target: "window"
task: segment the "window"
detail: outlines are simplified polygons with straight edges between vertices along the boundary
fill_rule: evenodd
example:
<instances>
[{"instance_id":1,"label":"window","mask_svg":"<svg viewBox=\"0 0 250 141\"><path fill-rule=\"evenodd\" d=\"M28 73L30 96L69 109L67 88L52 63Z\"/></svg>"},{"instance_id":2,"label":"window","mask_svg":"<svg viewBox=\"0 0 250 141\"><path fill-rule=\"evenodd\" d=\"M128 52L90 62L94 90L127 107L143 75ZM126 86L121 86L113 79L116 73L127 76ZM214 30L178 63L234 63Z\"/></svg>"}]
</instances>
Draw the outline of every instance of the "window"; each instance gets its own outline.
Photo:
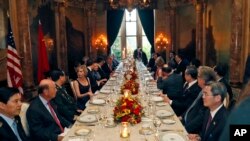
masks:
<instances>
[{"instance_id":1,"label":"window","mask_svg":"<svg viewBox=\"0 0 250 141\"><path fill-rule=\"evenodd\" d=\"M121 27L117 37L114 43L111 48L111 53L115 55L117 58L118 59L122 59L121 54L121 50L125 49L127 51L127 55L133 55L134 50L138 47L136 46L142 46L143 50L146 54L148 59L150 58L150 54L151 46L145 34L141 24L140 21L139 17L137 14L137 10L132 10L134 11L128 12L126 9L125 12L122 24L121 23Z\"/></svg>"}]
</instances>

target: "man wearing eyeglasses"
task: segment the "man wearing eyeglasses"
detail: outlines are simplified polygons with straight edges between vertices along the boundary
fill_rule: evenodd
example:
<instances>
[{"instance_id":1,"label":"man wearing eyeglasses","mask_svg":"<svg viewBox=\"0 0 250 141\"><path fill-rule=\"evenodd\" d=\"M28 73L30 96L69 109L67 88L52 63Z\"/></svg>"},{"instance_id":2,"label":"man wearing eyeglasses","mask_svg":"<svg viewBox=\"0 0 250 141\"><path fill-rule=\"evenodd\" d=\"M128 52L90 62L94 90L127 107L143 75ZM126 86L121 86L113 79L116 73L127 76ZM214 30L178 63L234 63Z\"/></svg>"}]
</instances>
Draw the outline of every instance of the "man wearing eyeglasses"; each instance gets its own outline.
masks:
<instances>
[{"instance_id":1,"label":"man wearing eyeglasses","mask_svg":"<svg viewBox=\"0 0 250 141\"><path fill-rule=\"evenodd\" d=\"M223 104L223 101L227 94L227 90L225 86L222 83L218 82L209 82L203 90L203 95L202 95L204 106L208 108L205 113L202 129L200 134L189 134L188 136L191 141L215 141L219 140L219 138L224 127L227 117L227 111Z\"/></svg>"}]
</instances>

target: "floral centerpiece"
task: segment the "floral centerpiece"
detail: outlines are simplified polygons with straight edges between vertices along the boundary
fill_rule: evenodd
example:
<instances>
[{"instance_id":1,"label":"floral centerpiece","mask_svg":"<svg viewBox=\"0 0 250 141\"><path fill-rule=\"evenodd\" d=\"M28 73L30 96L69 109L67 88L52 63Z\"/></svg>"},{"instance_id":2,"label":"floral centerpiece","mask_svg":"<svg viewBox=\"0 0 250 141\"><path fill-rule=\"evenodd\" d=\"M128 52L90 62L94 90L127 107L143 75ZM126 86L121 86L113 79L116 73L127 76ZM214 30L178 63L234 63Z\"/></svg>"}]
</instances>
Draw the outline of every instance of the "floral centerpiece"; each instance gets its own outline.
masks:
<instances>
[{"instance_id":1,"label":"floral centerpiece","mask_svg":"<svg viewBox=\"0 0 250 141\"><path fill-rule=\"evenodd\" d=\"M127 80L127 82L126 80L124 84L121 88L121 93L124 93L124 90L127 89L131 91L132 95L134 95L138 94L139 90L139 83L134 80Z\"/></svg>"},{"instance_id":2,"label":"floral centerpiece","mask_svg":"<svg viewBox=\"0 0 250 141\"><path fill-rule=\"evenodd\" d=\"M136 72L134 71L127 71L124 75L125 80L134 80L138 79L138 76Z\"/></svg>"},{"instance_id":3,"label":"floral centerpiece","mask_svg":"<svg viewBox=\"0 0 250 141\"><path fill-rule=\"evenodd\" d=\"M143 113L142 112L142 107L139 102L137 98L135 98L128 96L124 96L117 100L117 101L116 105L114 109L114 118L116 122L128 122L132 124L136 124L141 122L141 117Z\"/></svg>"}]
</instances>

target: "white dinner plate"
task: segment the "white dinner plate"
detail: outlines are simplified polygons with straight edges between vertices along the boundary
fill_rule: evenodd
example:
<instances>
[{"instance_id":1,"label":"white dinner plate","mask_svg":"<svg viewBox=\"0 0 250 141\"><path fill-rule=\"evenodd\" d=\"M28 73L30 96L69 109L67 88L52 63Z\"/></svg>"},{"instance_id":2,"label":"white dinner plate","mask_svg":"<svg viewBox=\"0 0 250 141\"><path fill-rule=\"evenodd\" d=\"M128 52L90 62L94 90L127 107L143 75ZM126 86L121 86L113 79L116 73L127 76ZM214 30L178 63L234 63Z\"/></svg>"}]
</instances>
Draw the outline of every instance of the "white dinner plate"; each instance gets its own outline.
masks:
<instances>
[{"instance_id":1,"label":"white dinner plate","mask_svg":"<svg viewBox=\"0 0 250 141\"><path fill-rule=\"evenodd\" d=\"M88 108L87 112L91 114L95 114L100 112L100 109L97 107L92 107Z\"/></svg>"},{"instance_id":2,"label":"white dinner plate","mask_svg":"<svg viewBox=\"0 0 250 141\"><path fill-rule=\"evenodd\" d=\"M164 102L160 102L155 105L161 107L163 106L167 106L169 104Z\"/></svg>"},{"instance_id":3,"label":"white dinner plate","mask_svg":"<svg viewBox=\"0 0 250 141\"><path fill-rule=\"evenodd\" d=\"M163 101L163 98L160 96L153 96L152 99L152 101L157 102Z\"/></svg>"},{"instance_id":4,"label":"white dinner plate","mask_svg":"<svg viewBox=\"0 0 250 141\"><path fill-rule=\"evenodd\" d=\"M105 100L103 99L92 99L94 100L90 101L91 104L100 105L101 105L105 104Z\"/></svg>"},{"instance_id":5,"label":"white dinner plate","mask_svg":"<svg viewBox=\"0 0 250 141\"><path fill-rule=\"evenodd\" d=\"M171 112L166 110L160 110L156 111L156 116L160 118L163 118L168 117L173 115L175 114Z\"/></svg>"},{"instance_id":6,"label":"white dinner plate","mask_svg":"<svg viewBox=\"0 0 250 141\"><path fill-rule=\"evenodd\" d=\"M162 120L163 123L168 124L175 124L177 122L174 120L169 119L166 119Z\"/></svg>"},{"instance_id":7,"label":"white dinner plate","mask_svg":"<svg viewBox=\"0 0 250 141\"><path fill-rule=\"evenodd\" d=\"M115 81L116 79L116 77L112 77L108 80Z\"/></svg>"},{"instance_id":8,"label":"white dinner plate","mask_svg":"<svg viewBox=\"0 0 250 141\"><path fill-rule=\"evenodd\" d=\"M101 89L100 92L104 94L109 94L110 92L110 90L106 89Z\"/></svg>"},{"instance_id":9,"label":"white dinner plate","mask_svg":"<svg viewBox=\"0 0 250 141\"><path fill-rule=\"evenodd\" d=\"M97 120L97 119L94 115L86 114L88 115L83 115L78 117L77 119L79 122L88 123L96 122Z\"/></svg>"},{"instance_id":10,"label":"white dinner plate","mask_svg":"<svg viewBox=\"0 0 250 141\"><path fill-rule=\"evenodd\" d=\"M139 130L139 133L142 135L150 135L154 133L154 130L151 128L143 128Z\"/></svg>"},{"instance_id":11,"label":"white dinner plate","mask_svg":"<svg viewBox=\"0 0 250 141\"><path fill-rule=\"evenodd\" d=\"M88 135L91 131L91 129L87 128L81 128L79 129L78 129L75 131L75 135L81 136L85 136Z\"/></svg>"},{"instance_id":12,"label":"white dinner plate","mask_svg":"<svg viewBox=\"0 0 250 141\"><path fill-rule=\"evenodd\" d=\"M152 119L146 117L142 117L141 120L143 122L152 122Z\"/></svg>"},{"instance_id":13,"label":"white dinner plate","mask_svg":"<svg viewBox=\"0 0 250 141\"><path fill-rule=\"evenodd\" d=\"M160 136L159 140L160 138L160 141L185 141L184 137L177 133L168 132L166 133L160 134L159 138Z\"/></svg>"}]
</instances>

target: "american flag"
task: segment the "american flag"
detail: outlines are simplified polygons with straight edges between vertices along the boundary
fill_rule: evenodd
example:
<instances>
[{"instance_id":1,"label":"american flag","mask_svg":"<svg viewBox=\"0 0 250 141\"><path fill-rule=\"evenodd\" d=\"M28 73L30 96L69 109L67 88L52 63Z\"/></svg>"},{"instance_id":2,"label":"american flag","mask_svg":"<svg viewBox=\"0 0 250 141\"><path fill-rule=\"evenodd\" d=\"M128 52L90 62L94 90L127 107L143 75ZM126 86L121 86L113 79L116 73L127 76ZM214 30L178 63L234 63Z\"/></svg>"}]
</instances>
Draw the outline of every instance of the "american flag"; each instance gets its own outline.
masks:
<instances>
[{"instance_id":1,"label":"american flag","mask_svg":"<svg viewBox=\"0 0 250 141\"><path fill-rule=\"evenodd\" d=\"M24 94L23 93L22 84L23 79L22 74L20 62L20 57L18 55L14 41L14 39L11 27L10 21L8 18L8 27L7 44L7 78L8 86L10 87L14 87L19 89L20 93Z\"/></svg>"}]
</instances>

